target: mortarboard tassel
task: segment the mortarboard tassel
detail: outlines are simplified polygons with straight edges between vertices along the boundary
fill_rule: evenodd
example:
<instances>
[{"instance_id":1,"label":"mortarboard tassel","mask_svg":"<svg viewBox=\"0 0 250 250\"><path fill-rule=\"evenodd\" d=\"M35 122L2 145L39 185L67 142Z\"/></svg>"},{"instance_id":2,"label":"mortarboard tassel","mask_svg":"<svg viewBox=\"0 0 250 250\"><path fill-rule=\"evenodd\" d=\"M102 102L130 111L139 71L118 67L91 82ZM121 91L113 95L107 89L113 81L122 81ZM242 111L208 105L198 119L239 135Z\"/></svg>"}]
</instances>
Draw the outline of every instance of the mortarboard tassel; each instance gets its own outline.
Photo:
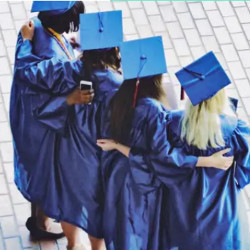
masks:
<instances>
[{"instance_id":1,"label":"mortarboard tassel","mask_svg":"<svg viewBox=\"0 0 250 250\"><path fill-rule=\"evenodd\" d=\"M136 103L138 92L139 85L140 81L139 76L146 63L147 59L147 56L146 55L142 55L140 58L140 65L141 65L139 70L137 79L136 84L136 86L134 94L133 104L133 108L135 108L136 104Z\"/></svg>"},{"instance_id":2,"label":"mortarboard tassel","mask_svg":"<svg viewBox=\"0 0 250 250\"><path fill-rule=\"evenodd\" d=\"M104 27L101 15L101 13L98 13L99 25L99 31L100 33L104 31Z\"/></svg>"},{"instance_id":3,"label":"mortarboard tassel","mask_svg":"<svg viewBox=\"0 0 250 250\"><path fill-rule=\"evenodd\" d=\"M139 85L140 81L138 76L136 83L136 86L134 94L133 103L133 108L135 108L137 99Z\"/></svg>"},{"instance_id":4,"label":"mortarboard tassel","mask_svg":"<svg viewBox=\"0 0 250 250\"><path fill-rule=\"evenodd\" d=\"M186 68L183 68L183 69L194 76L199 78L200 80L204 80L205 76L204 75L197 72L192 71ZM184 100L185 98L185 92L183 87L181 87L180 100Z\"/></svg>"},{"instance_id":5,"label":"mortarboard tassel","mask_svg":"<svg viewBox=\"0 0 250 250\"><path fill-rule=\"evenodd\" d=\"M185 92L183 87L181 87L181 89L180 100L184 100L185 98Z\"/></svg>"}]
</instances>

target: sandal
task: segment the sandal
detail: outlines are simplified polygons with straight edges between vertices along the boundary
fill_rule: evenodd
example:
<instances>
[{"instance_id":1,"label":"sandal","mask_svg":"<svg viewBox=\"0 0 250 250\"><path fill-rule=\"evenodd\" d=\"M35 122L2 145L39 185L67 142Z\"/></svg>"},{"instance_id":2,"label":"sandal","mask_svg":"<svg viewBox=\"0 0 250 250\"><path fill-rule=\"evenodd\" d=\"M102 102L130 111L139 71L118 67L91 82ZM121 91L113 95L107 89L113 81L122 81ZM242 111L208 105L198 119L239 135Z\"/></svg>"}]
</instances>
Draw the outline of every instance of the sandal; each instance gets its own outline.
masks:
<instances>
[{"instance_id":1,"label":"sandal","mask_svg":"<svg viewBox=\"0 0 250 250\"><path fill-rule=\"evenodd\" d=\"M49 232L39 228L36 223L36 218L32 217L29 217L26 222L26 227L30 232L30 234L34 240L38 241L43 240L54 240L59 239L63 237L64 237L64 233L55 233Z\"/></svg>"}]
</instances>

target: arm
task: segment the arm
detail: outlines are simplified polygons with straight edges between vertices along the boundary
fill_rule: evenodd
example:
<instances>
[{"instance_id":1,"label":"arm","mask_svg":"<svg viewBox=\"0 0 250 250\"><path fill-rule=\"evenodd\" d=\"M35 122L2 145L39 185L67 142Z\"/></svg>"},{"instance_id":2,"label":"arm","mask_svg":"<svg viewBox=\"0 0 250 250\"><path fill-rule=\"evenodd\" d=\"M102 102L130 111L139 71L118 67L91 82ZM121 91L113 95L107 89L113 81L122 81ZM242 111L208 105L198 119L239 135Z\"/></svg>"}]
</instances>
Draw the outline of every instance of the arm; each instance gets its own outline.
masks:
<instances>
[{"instance_id":1,"label":"arm","mask_svg":"<svg viewBox=\"0 0 250 250\"><path fill-rule=\"evenodd\" d=\"M149 168L142 155L139 155L140 159L138 158L137 162L133 161L129 161L129 166L134 180L137 184L141 192L145 194L154 190L158 188L161 184L161 183L156 177L152 171ZM103 151L117 150L118 151L122 154L128 158L129 158L130 154L131 148L116 142L112 140L106 139L98 139L97 141L97 145L102 148Z\"/></svg>"},{"instance_id":2,"label":"arm","mask_svg":"<svg viewBox=\"0 0 250 250\"><path fill-rule=\"evenodd\" d=\"M72 91L76 86L79 81L83 66L81 61L76 60L72 61L61 61L54 58L49 59L45 60L36 56L32 52L32 37L34 36L29 34L34 32L34 24L31 28L27 25L24 25L21 30L22 34L23 35L19 34L18 39L16 51L16 56L14 77L22 81L17 81L18 83L29 87L35 90L40 91L44 91L48 93L60 95L66 94ZM28 30L27 34L23 31Z\"/></svg>"},{"instance_id":3,"label":"arm","mask_svg":"<svg viewBox=\"0 0 250 250\"><path fill-rule=\"evenodd\" d=\"M37 102L34 102L33 113L34 118L50 128L60 132L64 131L70 108L71 105L76 104L85 104L90 102L93 98L93 93L90 91L81 91L76 89L71 93L71 89L75 88L77 80L73 78L77 75L73 72L76 68L76 72L80 72L81 61L67 62L61 62L54 59L43 60L32 53L32 40L34 32L34 26L32 22L30 22L23 26L18 37L16 52L15 76L23 81L15 81L18 83L29 87L39 93L43 91L50 94L50 98L45 101L37 99ZM71 94L65 95L70 92Z\"/></svg>"},{"instance_id":4,"label":"arm","mask_svg":"<svg viewBox=\"0 0 250 250\"><path fill-rule=\"evenodd\" d=\"M25 25L22 26L21 30L18 35L17 40L15 56L15 66L20 67L18 66L22 67L28 65L28 64L38 62L42 60L43 59L31 53L33 52L31 50L32 46L32 41L34 34L34 25L32 21L31 21Z\"/></svg>"},{"instance_id":5,"label":"arm","mask_svg":"<svg viewBox=\"0 0 250 250\"><path fill-rule=\"evenodd\" d=\"M93 90L82 90L76 89L67 96L63 96L51 97L48 102L45 103L38 108L34 109L33 114L34 118L51 129L52 129L60 133L65 134L67 121L68 119L68 115L70 111L72 105L76 104L80 104L82 105L90 103L93 99L94 95Z\"/></svg>"},{"instance_id":6,"label":"arm","mask_svg":"<svg viewBox=\"0 0 250 250\"><path fill-rule=\"evenodd\" d=\"M171 139L168 131L169 129L169 124L171 121L171 115L163 111L157 112L153 112L157 114L151 119L149 119L147 126L147 134L150 139L149 142L150 148L149 152L145 157L149 159L149 161L161 162L175 168L184 168L193 169L196 167L213 167L221 169L226 170L231 166L233 161L233 157L223 157L223 155L230 151L230 149L226 149L207 157L199 157L187 155L182 147L172 147L169 141Z\"/></svg>"},{"instance_id":7,"label":"arm","mask_svg":"<svg viewBox=\"0 0 250 250\"><path fill-rule=\"evenodd\" d=\"M80 80L81 69L82 65L80 61L74 60L76 61L67 61L63 62L53 58L51 59L35 63L31 63L26 66L22 67L15 67L14 77L17 79L21 79L22 80L17 82L30 88L36 91L41 91L52 94L58 95L67 94L77 87L77 85Z\"/></svg>"},{"instance_id":8,"label":"arm","mask_svg":"<svg viewBox=\"0 0 250 250\"><path fill-rule=\"evenodd\" d=\"M224 149L210 156L202 157L198 157L198 160L196 164L196 167L214 167L223 170L227 170L232 164L232 157L226 157L223 155L227 153L231 150L229 149ZM104 151L116 150L118 151L128 158L133 157L135 157L131 155L139 155L143 156L143 154L141 155L140 151L136 151L135 149L131 151L131 148L122 144L121 144L109 139L98 139L97 141L97 145L101 147ZM184 156L187 157L189 156Z\"/></svg>"},{"instance_id":9,"label":"arm","mask_svg":"<svg viewBox=\"0 0 250 250\"><path fill-rule=\"evenodd\" d=\"M129 158L129 156L131 148L128 147L122 144L118 143L116 143L116 150L117 150L127 157Z\"/></svg>"},{"instance_id":10,"label":"arm","mask_svg":"<svg viewBox=\"0 0 250 250\"><path fill-rule=\"evenodd\" d=\"M104 151L116 149L129 158L132 166L132 172L141 170L145 173L148 172L153 178L152 173L156 176L160 178L163 182L167 184L181 180L191 173L194 168L199 166L208 167L216 167L223 169L230 167L232 163L232 157L223 157L223 155L230 150L227 149L208 157L199 157L189 156L184 153L182 148L172 148L167 139L167 117L161 114L160 116L150 121L146 134L151 138L150 145L151 148L148 153L142 152L135 148L130 149L130 148L110 140L98 140L97 143Z\"/></svg>"}]
</instances>

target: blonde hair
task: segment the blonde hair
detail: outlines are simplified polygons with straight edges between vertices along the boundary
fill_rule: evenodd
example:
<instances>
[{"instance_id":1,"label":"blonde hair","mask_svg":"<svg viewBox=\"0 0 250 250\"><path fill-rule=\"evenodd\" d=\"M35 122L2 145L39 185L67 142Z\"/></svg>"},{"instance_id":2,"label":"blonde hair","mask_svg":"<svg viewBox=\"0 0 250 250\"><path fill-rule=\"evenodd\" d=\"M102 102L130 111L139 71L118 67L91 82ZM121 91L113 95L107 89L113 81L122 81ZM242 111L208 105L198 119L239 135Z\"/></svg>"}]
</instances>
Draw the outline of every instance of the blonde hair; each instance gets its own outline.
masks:
<instances>
[{"instance_id":1,"label":"blonde hair","mask_svg":"<svg viewBox=\"0 0 250 250\"><path fill-rule=\"evenodd\" d=\"M186 141L189 145L193 145L201 149L207 149L207 147L211 147L216 148L220 146L225 146L225 141L224 141L221 127L221 123L220 114L224 113L230 105L224 89L222 89L213 97L200 103L199 105L193 106L190 101L187 101L187 104L183 120L182 121L182 125L181 138Z\"/></svg>"}]
</instances>

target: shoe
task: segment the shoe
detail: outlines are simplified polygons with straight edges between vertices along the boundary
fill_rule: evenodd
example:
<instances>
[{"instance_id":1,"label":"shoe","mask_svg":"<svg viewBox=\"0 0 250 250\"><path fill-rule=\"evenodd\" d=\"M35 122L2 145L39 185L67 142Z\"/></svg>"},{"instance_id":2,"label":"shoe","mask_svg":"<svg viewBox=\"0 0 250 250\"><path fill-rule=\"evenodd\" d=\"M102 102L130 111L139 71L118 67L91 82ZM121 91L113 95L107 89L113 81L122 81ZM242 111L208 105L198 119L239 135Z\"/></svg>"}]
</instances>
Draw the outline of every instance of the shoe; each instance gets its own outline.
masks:
<instances>
[{"instance_id":1,"label":"shoe","mask_svg":"<svg viewBox=\"0 0 250 250\"><path fill-rule=\"evenodd\" d=\"M54 240L59 239L63 237L64 237L64 233L54 233L43 230L38 227L36 223L36 218L32 217L29 217L26 222L26 227L30 232L30 234L34 240L40 241L41 240Z\"/></svg>"}]
</instances>

